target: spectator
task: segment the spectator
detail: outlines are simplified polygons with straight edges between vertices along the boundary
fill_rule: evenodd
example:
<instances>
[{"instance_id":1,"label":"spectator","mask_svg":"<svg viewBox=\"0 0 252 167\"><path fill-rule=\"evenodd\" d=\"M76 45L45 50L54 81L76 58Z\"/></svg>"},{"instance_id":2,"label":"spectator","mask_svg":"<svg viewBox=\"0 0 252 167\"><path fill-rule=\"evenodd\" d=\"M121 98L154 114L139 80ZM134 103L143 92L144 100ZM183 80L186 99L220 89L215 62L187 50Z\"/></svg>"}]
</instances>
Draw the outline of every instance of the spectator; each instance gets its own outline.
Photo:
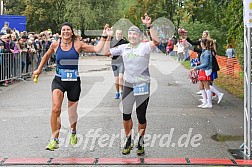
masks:
<instances>
[{"instance_id":1,"label":"spectator","mask_svg":"<svg viewBox=\"0 0 252 167\"><path fill-rule=\"evenodd\" d=\"M37 62L37 57L35 56L36 54L36 50L35 50L33 42L34 38L30 38L32 39L29 39L27 43L28 55L28 63L26 67L27 72L28 72L28 68L30 64L31 66L31 71L35 70L34 69L34 61L37 65L38 60Z\"/></svg>"},{"instance_id":2,"label":"spectator","mask_svg":"<svg viewBox=\"0 0 252 167\"><path fill-rule=\"evenodd\" d=\"M9 23L7 22L5 22L3 27L1 29L1 33L6 34L7 34L7 30L9 27Z\"/></svg>"},{"instance_id":3,"label":"spectator","mask_svg":"<svg viewBox=\"0 0 252 167\"><path fill-rule=\"evenodd\" d=\"M227 56L227 58L226 71L228 75L234 75L234 59L232 58L235 58L235 51L230 43L227 47L225 55Z\"/></svg>"},{"instance_id":4,"label":"spectator","mask_svg":"<svg viewBox=\"0 0 252 167\"><path fill-rule=\"evenodd\" d=\"M13 50L11 50L10 43L9 44L10 40L10 34L6 34L6 35L1 36L0 45L1 46L3 51L1 52L6 53L12 53Z\"/></svg>"},{"instance_id":5,"label":"spectator","mask_svg":"<svg viewBox=\"0 0 252 167\"><path fill-rule=\"evenodd\" d=\"M2 61L2 63L4 68L3 67L4 74L4 78L5 80L4 85L7 86L9 81L8 81L11 77L11 72L10 74L11 68L11 58L10 54L4 54L2 58L3 63ZM2 47L2 52L5 53L12 53L15 51L10 48L10 34L8 34L1 36L0 45L1 49Z\"/></svg>"},{"instance_id":6,"label":"spectator","mask_svg":"<svg viewBox=\"0 0 252 167\"><path fill-rule=\"evenodd\" d=\"M227 47L225 55L228 57L226 58L235 58L235 51L231 44L230 43Z\"/></svg>"},{"instance_id":7,"label":"spectator","mask_svg":"<svg viewBox=\"0 0 252 167\"><path fill-rule=\"evenodd\" d=\"M40 39L35 39L34 43L34 47L36 51L37 63L36 68L38 68L38 66L41 60L42 45L41 42L38 40Z\"/></svg>"},{"instance_id":8,"label":"spectator","mask_svg":"<svg viewBox=\"0 0 252 167\"><path fill-rule=\"evenodd\" d=\"M115 78L115 82L116 92L115 99L120 99L118 98L122 97L123 87L123 80L124 68L124 64L123 60L122 55L114 55L111 62L113 73ZM116 33L115 38L112 39L110 47L112 48L115 47L119 46L119 45L128 43L127 41L122 38L122 30L116 30Z\"/></svg>"},{"instance_id":9,"label":"spectator","mask_svg":"<svg viewBox=\"0 0 252 167\"><path fill-rule=\"evenodd\" d=\"M16 52L22 53L23 51L23 46L24 48L23 43L22 37L21 39L20 37L17 41L15 47L16 45ZM22 60L21 64L22 62L21 69L21 73L23 73L25 65L25 61L23 59L21 55L21 62Z\"/></svg>"},{"instance_id":10,"label":"spectator","mask_svg":"<svg viewBox=\"0 0 252 167\"><path fill-rule=\"evenodd\" d=\"M183 61L184 57L184 47L182 38L180 38L177 44L176 43L177 49L178 61Z\"/></svg>"},{"instance_id":11,"label":"spectator","mask_svg":"<svg viewBox=\"0 0 252 167\"><path fill-rule=\"evenodd\" d=\"M27 42L28 44L27 39L29 38L25 35L24 35L20 38L22 38L22 43L23 41L22 46L22 51L25 56L24 58L22 55L22 60L26 59L25 60L26 64L25 62L26 70L25 72L28 73L28 68L31 63L30 60L28 49L28 45Z\"/></svg>"},{"instance_id":12,"label":"spectator","mask_svg":"<svg viewBox=\"0 0 252 167\"><path fill-rule=\"evenodd\" d=\"M199 55L201 55L202 49L200 45L202 40L204 39L208 39L210 42L210 49L212 57L212 71L211 75L210 90L212 91L213 95L214 98L216 94L218 97L218 102L216 103L220 103L224 95L224 94L218 91L213 85L213 81L218 78L218 73L216 73L220 70L219 67L216 57L217 50L216 47L216 41L211 39L209 31L205 30L207 31L203 31L202 36L202 38L197 41L194 42L189 39L185 33L184 37L190 44L195 45L200 47L198 47L194 48L194 51L198 53L198 58L200 59ZM201 91L200 91L195 94L201 95Z\"/></svg>"},{"instance_id":13,"label":"spectator","mask_svg":"<svg viewBox=\"0 0 252 167\"><path fill-rule=\"evenodd\" d=\"M174 46L172 38L169 38L166 48L166 55L170 55L168 54L173 51L173 46Z\"/></svg>"},{"instance_id":14,"label":"spectator","mask_svg":"<svg viewBox=\"0 0 252 167\"><path fill-rule=\"evenodd\" d=\"M212 68L212 57L210 49L210 41L207 39L203 39L201 40L201 44L202 52L200 58L200 65L197 66L192 69L195 70L199 70L198 78L199 82L199 88L201 92L203 99L203 103L197 107L202 108L212 108L212 93L210 89L210 84Z\"/></svg>"}]
</instances>

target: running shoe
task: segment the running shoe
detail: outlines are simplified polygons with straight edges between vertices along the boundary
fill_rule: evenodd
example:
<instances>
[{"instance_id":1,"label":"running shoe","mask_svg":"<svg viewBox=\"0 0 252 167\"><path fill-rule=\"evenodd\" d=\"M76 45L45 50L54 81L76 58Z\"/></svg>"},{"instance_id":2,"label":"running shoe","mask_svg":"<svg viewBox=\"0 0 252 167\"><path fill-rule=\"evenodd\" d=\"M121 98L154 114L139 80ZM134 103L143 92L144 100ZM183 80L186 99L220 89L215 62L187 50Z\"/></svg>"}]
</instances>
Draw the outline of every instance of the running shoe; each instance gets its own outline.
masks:
<instances>
[{"instance_id":1,"label":"running shoe","mask_svg":"<svg viewBox=\"0 0 252 167\"><path fill-rule=\"evenodd\" d=\"M52 139L48 145L47 144L46 150L54 151L54 150L59 148L59 142L56 141Z\"/></svg>"},{"instance_id":2,"label":"running shoe","mask_svg":"<svg viewBox=\"0 0 252 167\"><path fill-rule=\"evenodd\" d=\"M218 102L217 103L219 104L223 98L224 94L225 93L220 93L218 96Z\"/></svg>"},{"instance_id":3,"label":"running shoe","mask_svg":"<svg viewBox=\"0 0 252 167\"><path fill-rule=\"evenodd\" d=\"M70 141L70 145L74 146L75 145L77 144L78 138L77 140L77 135L75 134L71 134Z\"/></svg>"},{"instance_id":4,"label":"running shoe","mask_svg":"<svg viewBox=\"0 0 252 167\"><path fill-rule=\"evenodd\" d=\"M209 108L212 108L212 104L206 103L208 104L206 104L200 108L206 109Z\"/></svg>"},{"instance_id":5,"label":"running shoe","mask_svg":"<svg viewBox=\"0 0 252 167\"><path fill-rule=\"evenodd\" d=\"M208 103L204 103L204 102L200 105L198 105L198 108L201 108L207 104Z\"/></svg>"},{"instance_id":6,"label":"running shoe","mask_svg":"<svg viewBox=\"0 0 252 167\"><path fill-rule=\"evenodd\" d=\"M142 144L142 146L139 144L138 143L137 154L138 155L140 156L145 154L144 146Z\"/></svg>"},{"instance_id":7,"label":"running shoe","mask_svg":"<svg viewBox=\"0 0 252 167\"><path fill-rule=\"evenodd\" d=\"M120 93L118 91L115 96L115 99L119 99L120 97Z\"/></svg>"},{"instance_id":8,"label":"running shoe","mask_svg":"<svg viewBox=\"0 0 252 167\"><path fill-rule=\"evenodd\" d=\"M201 91L197 91L199 92L196 92L196 95L201 95Z\"/></svg>"},{"instance_id":9,"label":"running shoe","mask_svg":"<svg viewBox=\"0 0 252 167\"><path fill-rule=\"evenodd\" d=\"M130 150L131 151L133 147L133 143L132 143L131 139L128 139L122 151L122 154L125 155L130 154Z\"/></svg>"}]
</instances>

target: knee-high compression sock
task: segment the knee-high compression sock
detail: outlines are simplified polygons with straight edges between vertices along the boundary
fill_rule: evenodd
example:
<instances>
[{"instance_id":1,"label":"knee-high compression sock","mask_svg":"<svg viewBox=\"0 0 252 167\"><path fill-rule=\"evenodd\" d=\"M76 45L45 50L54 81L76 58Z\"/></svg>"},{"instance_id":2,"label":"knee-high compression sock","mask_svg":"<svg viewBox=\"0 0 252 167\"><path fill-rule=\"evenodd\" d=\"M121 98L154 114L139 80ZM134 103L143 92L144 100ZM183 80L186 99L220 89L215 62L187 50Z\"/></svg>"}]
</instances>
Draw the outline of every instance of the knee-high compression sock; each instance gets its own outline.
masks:
<instances>
[{"instance_id":1,"label":"knee-high compression sock","mask_svg":"<svg viewBox=\"0 0 252 167\"><path fill-rule=\"evenodd\" d=\"M206 92L203 88L203 90L200 90L202 95L203 100L203 104L206 104L207 103L207 99Z\"/></svg>"},{"instance_id":2,"label":"knee-high compression sock","mask_svg":"<svg viewBox=\"0 0 252 167\"><path fill-rule=\"evenodd\" d=\"M207 98L207 102L208 104L212 104L212 91L210 90L206 90Z\"/></svg>"},{"instance_id":3,"label":"knee-high compression sock","mask_svg":"<svg viewBox=\"0 0 252 167\"><path fill-rule=\"evenodd\" d=\"M214 87L210 85L210 88L211 92L215 93L218 97L220 93L215 87Z\"/></svg>"}]
</instances>

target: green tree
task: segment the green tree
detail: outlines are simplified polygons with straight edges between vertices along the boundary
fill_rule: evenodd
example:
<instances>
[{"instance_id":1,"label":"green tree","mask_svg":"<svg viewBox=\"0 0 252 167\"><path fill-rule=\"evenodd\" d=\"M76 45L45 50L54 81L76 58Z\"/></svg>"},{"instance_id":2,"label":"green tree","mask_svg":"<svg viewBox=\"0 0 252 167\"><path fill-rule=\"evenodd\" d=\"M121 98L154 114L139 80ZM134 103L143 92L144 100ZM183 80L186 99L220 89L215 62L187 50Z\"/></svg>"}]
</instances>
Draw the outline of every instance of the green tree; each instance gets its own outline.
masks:
<instances>
[{"instance_id":1,"label":"green tree","mask_svg":"<svg viewBox=\"0 0 252 167\"><path fill-rule=\"evenodd\" d=\"M231 44L236 48L236 56L238 56L240 64L244 65L243 64L244 58L243 54L244 44L243 45L244 39L244 34L243 11L243 3L239 0L232 0L232 1L230 4L229 2L225 12L225 16L222 20L223 29L225 29L226 34L227 32L226 44L230 43Z\"/></svg>"},{"instance_id":2,"label":"green tree","mask_svg":"<svg viewBox=\"0 0 252 167\"><path fill-rule=\"evenodd\" d=\"M58 30L60 25L63 21L63 14L61 14L65 12L65 5L66 0L23 0L23 2L26 6L25 10L20 14L27 16L27 30L30 31L36 31L34 32L42 31L46 29L51 28L53 32L59 31Z\"/></svg>"},{"instance_id":3,"label":"green tree","mask_svg":"<svg viewBox=\"0 0 252 167\"><path fill-rule=\"evenodd\" d=\"M84 31L84 29L89 29L92 27L93 21L94 19L95 21L95 15L92 10L91 8L91 4L87 3L89 2L78 0L72 0L74 1L69 1L66 5L66 11L64 17L65 21L71 22L77 30L78 29Z\"/></svg>"},{"instance_id":4,"label":"green tree","mask_svg":"<svg viewBox=\"0 0 252 167\"><path fill-rule=\"evenodd\" d=\"M216 41L217 47L217 52L219 55L223 55L225 52L225 37L223 40L223 36L225 36L225 33L224 33L219 29L212 24L206 23L202 23L198 21L194 22L184 22L180 25L183 27L188 31L188 36L190 39L195 41L200 39L203 31L208 30L210 33L210 37Z\"/></svg>"},{"instance_id":5,"label":"green tree","mask_svg":"<svg viewBox=\"0 0 252 167\"><path fill-rule=\"evenodd\" d=\"M4 3L4 14L9 15L21 15L21 12L25 10L25 6L24 2L23 4L24 0L5 0L3 1Z\"/></svg>"}]
</instances>

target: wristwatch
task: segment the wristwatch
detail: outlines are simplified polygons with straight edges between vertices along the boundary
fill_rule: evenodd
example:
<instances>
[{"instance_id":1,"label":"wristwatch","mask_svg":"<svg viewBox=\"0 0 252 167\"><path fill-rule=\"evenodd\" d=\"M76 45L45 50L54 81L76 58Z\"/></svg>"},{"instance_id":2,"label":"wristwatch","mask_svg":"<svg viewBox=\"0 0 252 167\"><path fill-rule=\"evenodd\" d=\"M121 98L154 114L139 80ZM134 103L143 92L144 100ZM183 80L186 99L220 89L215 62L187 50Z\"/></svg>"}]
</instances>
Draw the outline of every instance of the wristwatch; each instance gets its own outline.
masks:
<instances>
[{"instance_id":1,"label":"wristwatch","mask_svg":"<svg viewBox=\"0 0 252 167\"><path fill-rule=\"evenodd\" d=\"M148 26L150 27L146 27L149 29L153 28L153 25Z\"/></svg>"}]
</instances>

